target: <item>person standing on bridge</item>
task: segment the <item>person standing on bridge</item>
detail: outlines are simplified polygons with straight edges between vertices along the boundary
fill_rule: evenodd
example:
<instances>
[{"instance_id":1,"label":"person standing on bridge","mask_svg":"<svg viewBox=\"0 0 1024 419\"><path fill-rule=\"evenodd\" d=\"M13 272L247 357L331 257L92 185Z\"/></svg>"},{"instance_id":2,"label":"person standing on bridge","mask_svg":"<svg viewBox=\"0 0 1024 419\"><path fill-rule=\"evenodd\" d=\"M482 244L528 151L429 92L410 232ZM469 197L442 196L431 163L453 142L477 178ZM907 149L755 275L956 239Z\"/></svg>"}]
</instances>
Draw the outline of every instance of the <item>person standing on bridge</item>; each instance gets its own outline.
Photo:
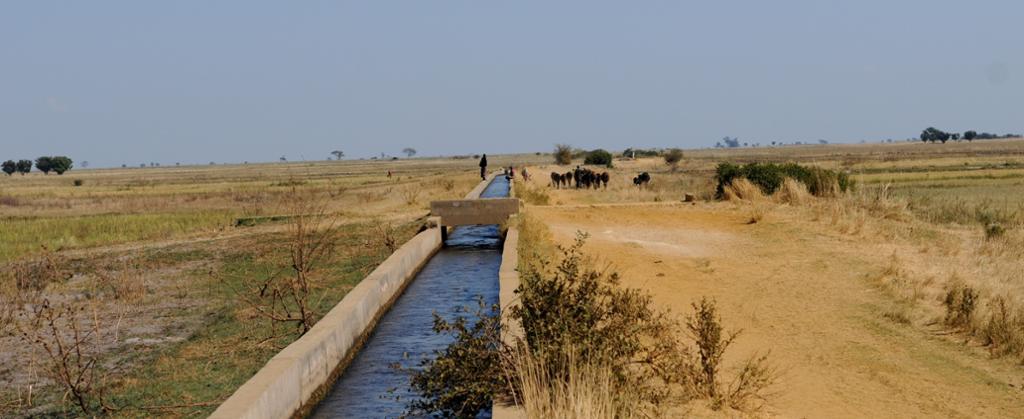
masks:
<instances>
[{"instance_id":1,"label":"person standing on bridge","mask_svg":"<svg viewBox=\"0 0 1024 419\"><path fill-rule=\"evenodd\" d=\"M486 154L483 154L479 164L480 168L480 173L482 180L486 180L486 175L487 159Z\"/></svg>"}]
</instances>

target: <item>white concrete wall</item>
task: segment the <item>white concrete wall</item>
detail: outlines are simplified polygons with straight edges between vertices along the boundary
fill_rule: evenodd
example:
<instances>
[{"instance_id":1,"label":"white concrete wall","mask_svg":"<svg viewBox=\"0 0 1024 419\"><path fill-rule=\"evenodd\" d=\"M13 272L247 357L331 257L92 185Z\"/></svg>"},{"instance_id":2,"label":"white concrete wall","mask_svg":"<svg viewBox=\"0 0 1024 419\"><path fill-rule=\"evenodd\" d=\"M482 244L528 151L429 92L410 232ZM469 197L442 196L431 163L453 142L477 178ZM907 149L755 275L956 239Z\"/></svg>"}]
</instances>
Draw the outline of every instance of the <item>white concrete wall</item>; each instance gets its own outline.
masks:
<instances>
[{"instance_id":1,"label":"white concrete wall","mask_svg":"<svg viewBox=\"0 0 1024 419\"><path fill-rule=\"evenodd\" d=\"M435 225L420 233L397 250L355 287L307 333L281 351L216 409L210 418L234 418L257 419L290 418L317 401L330 386L336 377L356 353L363 340L372 330L380 316L384 314L408 283L442 246L440 230ZM498 173L493 173L467 194L466 199L476 199Z\"/></svg>"},{"instance_id":2,"label":"white concrete wall","mask_svg":"<svg viewBox=\"0 0 1024 419\"><path fill-rule=\"evenodd\" d=\"M289 418L313 400L317 392L326 391L343 361L355 354L354 349L368 333L405 286L442 245L438 228L431 228L420 233L397 250L354 288L308 332L276 355L212 414L211 418L249 418L254 419Z\"/></svg>"},{"instance_id":3,"label":"white concrete wall","mask_svg":"<svg viewBox=\"0 0 1024 419\"><path fill-rule=\"evenodd\" d=\"M519 300L515 292L520 283L518 268L518 246L519 234L514 220L510 219L509 225L504 242L502 256L502 262L499 268L499 304L501 312L502 326L501 335L503 342L513 347L519 339L526 339L521 324L512 322L510 318L510 310L519 304ZM526 413L522 408L497 401L492 404L492 418L497 419L517 419L526 418Z\"/></svg>"}]
</instances>

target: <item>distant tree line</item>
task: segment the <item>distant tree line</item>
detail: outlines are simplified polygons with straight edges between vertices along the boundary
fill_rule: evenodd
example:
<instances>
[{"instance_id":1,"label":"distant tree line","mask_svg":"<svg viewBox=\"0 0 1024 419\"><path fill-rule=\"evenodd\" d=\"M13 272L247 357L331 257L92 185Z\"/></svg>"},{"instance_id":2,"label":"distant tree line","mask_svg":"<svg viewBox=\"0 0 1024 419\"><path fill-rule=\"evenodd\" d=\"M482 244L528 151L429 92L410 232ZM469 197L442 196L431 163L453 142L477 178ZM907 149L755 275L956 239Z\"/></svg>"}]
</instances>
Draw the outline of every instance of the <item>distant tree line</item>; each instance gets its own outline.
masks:
<instances>
[{"instance_id":1,"label":"distant tree line","mask_svg":"<svg viewBox=\"0 0 1024 419\"><path fill-rule=\"evenodd\" d=\"M52 171L60 175L69 170L73 167L73 160L65 156L42 156L36 159L35 164L36 169L46 174ZM23 175L31 172L33 165L31 160L23 159L18 161L10 160L4 161L0 166L3 172L9 176L15 173L19 173Z\"/></svg>"},{"instance_id":2,"label":"distant tree line","mask_svg":"<svg viewBox=\"0 0 1024 419\"><path fill-rule=\"evenodd\" d=\"M943 131L934 127L927 127L921 134L919 138L923 142L929 142L933 143L938 142L945 143L950 140L957 141L963 140L972 141L976 139L981 140L1004 138L1013 138L1021 136L1017 134L1009 133L1002 136L985 132L979 133L973 130L966 131L962 134L958 133L951 133Z\"/></svg>"}]
</instances>

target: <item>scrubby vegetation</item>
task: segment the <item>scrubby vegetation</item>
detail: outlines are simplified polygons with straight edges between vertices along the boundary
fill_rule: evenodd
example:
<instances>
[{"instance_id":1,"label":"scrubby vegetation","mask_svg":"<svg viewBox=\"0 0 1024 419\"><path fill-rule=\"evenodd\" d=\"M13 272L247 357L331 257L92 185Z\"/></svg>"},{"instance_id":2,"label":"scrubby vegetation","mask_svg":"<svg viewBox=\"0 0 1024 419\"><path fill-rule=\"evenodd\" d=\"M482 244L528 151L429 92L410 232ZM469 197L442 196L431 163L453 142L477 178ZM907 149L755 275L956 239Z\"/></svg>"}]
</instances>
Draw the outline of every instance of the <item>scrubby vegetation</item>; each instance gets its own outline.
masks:
<instances>
[{"instance_id":1,"label":"scrubby vegetation","mask_svg":"<svg viewBox=\"0 0 1024 419\"><path fill-rule=\"evenodd\" d=\"M490 395L502 395L524 407L529 417L578 417L584 411L587 417L624 417L657 415L695 400L705 400L712 409L730 408L753 412L761 408L776 374L764 355L746 361L737 376L727 381L722 375L720 366L726 350L739 334L725 332L713 301L705 299L693 305L694 311L684 328L667 312L653 309L650 296L638 290L620 287L616 272L599 268L583 252L586 235L580 233L574 245L560 249L558 260L546 259L550 247L534 241L544 236L535 222L526 219L520 245L524 258L520 265L519 305L512 308L509 318L523 327L524 339L510 345L500 339L497 311L479 307L471 324L466 318L450 323L435 319L435 331L452 334L455 341L414 375L413 387L422 397L409 405L413 412L470 418L490 403Z\"/></svg>"},{"instance_id":2,"label":"scrubby vegetation","mask_svg":"<svg viewBox=\"0 0 1024 419\"><path fill-rule=\"evenodd\" d=\"M632 158L657 157L662 154L662 149L640 149L628 148L622 152L622 157Z\"/></svg>"},{"instance_id":3,"label":"scrubby vegetation","mask_svg":"<svg viewBox=\"0 0 1024 419\"><path fill-rule=\"evenodd\" d=\"M553 154L554 160L556 164L561 165L568 165L572 163L573 155L573 150L572 146L565 144L556 144Z\"/></svg>"},{"instance_id":4,"label":"scrubby vegetation","mask_svg":"<svg viewBox=\"0 0 1024 419\"><path fill-rule=\"evenodd\" d=\"M732 184L736 179L745 178L760 188L765 195L770 195L774 193L782 186L784 179L791 178L804 184L812 195L822 197L834 196L841 192L845 192L851 188L852 182L846 173L834 171L814 166L804 166L793 163L780 164L770 163L752 163L744 165L738 165L730 163L720 163L716 169L715 179L717 183L716 196L720 199L724 197L726 187Z\"/></svg>"},{"instance_id":5,"label":"scrubby vegetation","mask_svg":"<svg viewBox=\"0 0 1024 419\"><path fill-rule=\"evenodd\" d=\"M609 168L613 167L613 158L610 152L602 149L596 149L586 153L584 163L588 165L598 165L605 166Z\"/></svg>"},{"instance_id":6,"label":"scrubby vegetation","mask_svg":"<svg viewBox=\"0 0 1024 419\"><path fill-rule=\"evenodd\" d=\"M683 156L683 151L677 148L673 148L664 152L663 157L665 163L671 167L673 171L677 169L679 164L682 160Z\"/></svg>"}]
</instances>

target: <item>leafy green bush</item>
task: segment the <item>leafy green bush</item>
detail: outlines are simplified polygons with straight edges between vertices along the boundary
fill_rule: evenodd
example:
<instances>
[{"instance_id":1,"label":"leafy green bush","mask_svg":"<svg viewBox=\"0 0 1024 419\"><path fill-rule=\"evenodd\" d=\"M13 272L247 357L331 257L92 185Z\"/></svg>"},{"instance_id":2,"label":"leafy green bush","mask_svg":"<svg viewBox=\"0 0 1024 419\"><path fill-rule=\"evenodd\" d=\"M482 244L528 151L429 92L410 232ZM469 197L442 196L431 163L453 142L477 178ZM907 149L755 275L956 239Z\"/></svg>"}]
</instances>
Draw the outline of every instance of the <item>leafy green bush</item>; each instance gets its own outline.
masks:
<instances>
[{"instance_id":1,"label":"leafy green bush","mask_svg":"<svg viewBox=\"0 0 1024 419\"><path fill-rule=\"evenodd\" d=\"M472 323L464 316L457 317L454 321L446 321L435 313L433 330L437 333L452 335L455 341L443 351L435 351L435 358L421 362L422 369L412 375L411 386L421 396L409 404L414 414L439 414L443 417L476 417L478 413L492 405L494 395L504 392L507 380L503 367L503 350L500 335L500 312L496 305L488 309L481 298Z\"/></svg>"},{"instance_id":2,"label":"leafy green bush","mask_svg":"<svg viewBox=\"0 0 1024 419\"><path fill-rule=\"evenodd\" d=\"M650 296L635 289L619 288L617 273L594 269L586 264L581 249L587 236L580 232L574 245L563 249L563 258L554 270L549 270L546 265L530 268L521 273L521 284L517 291L522 305L513 308L512 317L521 321L527 343L532 353L549 362L549 374L565 377L571 367L556 361L567 359L596 360L610 367L615 379L615 385L640 390L644 400L655 404L667 395L664 386L656 385L657 381L674 383L679 366L690 356L674 332L676 326L665 313L653 310Z\"/></svg>"},{"instance_id":3,"label":"leafy green bush","mask_svg":"<svg viewBox=\"0 0 1024 419\"><path fill-rule=\"evenodd\" d=\"M811 194L821 197L828 196L833 196L840 192L845 192L853 187L853 183L847 174L813 166L803 166L793 163L780 164L770 163L752 163L744 165L723 162L717 166L715 179L717 183L716 198L721 199L724 195L725 187L730 185L737 178L745 178L760 188L767 195L773 194L782 184L784 179L788 177L804 183Z\"/></svg>"},{"instance_id":4,"label":"leafy green bush","mask_svg":"<svg viewBox=\"0 0 1024 419\"><path fill-rule=\"evenodd\" d=\"M591 151L586 154L584 163L588 165L603 165L607 167L611 168L613 164L613 158L611 153L603 149L597 149Z\"/></svg>"}]
</instances>

